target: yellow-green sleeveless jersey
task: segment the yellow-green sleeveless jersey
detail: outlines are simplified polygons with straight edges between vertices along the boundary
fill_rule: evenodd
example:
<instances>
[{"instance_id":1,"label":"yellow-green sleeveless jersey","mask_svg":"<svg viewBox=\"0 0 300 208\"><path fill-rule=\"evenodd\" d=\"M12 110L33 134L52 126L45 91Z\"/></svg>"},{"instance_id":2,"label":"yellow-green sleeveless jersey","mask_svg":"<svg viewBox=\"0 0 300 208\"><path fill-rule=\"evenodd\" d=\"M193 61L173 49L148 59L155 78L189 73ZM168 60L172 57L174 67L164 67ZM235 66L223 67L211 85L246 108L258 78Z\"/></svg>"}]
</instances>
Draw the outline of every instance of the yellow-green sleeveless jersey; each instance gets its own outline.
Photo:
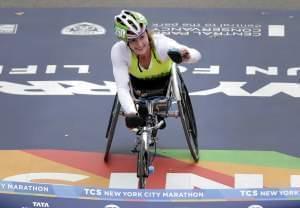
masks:
<instances>
[{"instance_id":1,"label":"yellow-green sleeveless jersey","mask_svg":"<svg viewBox=\"0 0 300 208\"><path fill-rule=\"evenodd\" d=\"M158 60L157 55L153 54L156 53L152 51L151 54L151 61L148 69L143 69L140 65L140 69L138 65L138 60L137 56L133 53L132 52L131 58L131 62L129 70L130 75L134 76L135 78L142 79L153 79L166 76L166 75L170 74L171 69L172 65L172 60L170 59L165 60L167 61L162 61Z\"/></svg>"}]
</instances>

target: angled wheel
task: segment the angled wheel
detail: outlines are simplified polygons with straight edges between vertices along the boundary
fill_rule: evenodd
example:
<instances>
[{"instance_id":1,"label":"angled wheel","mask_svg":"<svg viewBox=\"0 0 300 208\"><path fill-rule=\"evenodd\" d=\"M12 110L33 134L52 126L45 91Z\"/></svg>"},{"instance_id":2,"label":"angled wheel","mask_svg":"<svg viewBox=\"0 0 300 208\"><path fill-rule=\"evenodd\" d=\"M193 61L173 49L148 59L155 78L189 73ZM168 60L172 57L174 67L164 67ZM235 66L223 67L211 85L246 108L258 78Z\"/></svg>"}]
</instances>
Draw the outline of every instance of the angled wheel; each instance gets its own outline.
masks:
<instances>
[{"instance_id":1,"label":"angled wheel","mask_svg":"<svg viewBox=\"0 0 300 208\"><path fill-rule=\"evenodd\" d=\"M178 73L179 81L179 90L181 98L181 100L177 101L179 113L180 113L181 120L186 138L189 149L192 156L196 163L199 159L199 154L197 134L197 127L194 113L192 105L188 91L186 86L180 73Z\"/></svg>"},{"instance_id":2,"label":"angled wheel","mask_svg":"<svg viewBox=\"0 0 300 208\"><path fill-rule=\"evenodd\" d=\"M121 106L118 97L118 96L116 93L114 100L110 116L106 132L107 143L104 157L104 161L107 162L113 138L114 134L118 119L120 111Z\"/></svg>"}]
</instances>

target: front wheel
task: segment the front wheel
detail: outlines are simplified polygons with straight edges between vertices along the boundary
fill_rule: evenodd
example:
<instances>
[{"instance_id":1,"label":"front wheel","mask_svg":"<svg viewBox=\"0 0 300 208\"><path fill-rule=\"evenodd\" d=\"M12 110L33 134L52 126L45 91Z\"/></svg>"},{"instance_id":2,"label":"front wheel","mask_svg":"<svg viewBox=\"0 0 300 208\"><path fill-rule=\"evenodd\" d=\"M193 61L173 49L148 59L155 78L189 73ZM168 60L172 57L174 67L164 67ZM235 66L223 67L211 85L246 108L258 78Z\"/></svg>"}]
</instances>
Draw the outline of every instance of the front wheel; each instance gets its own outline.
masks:
<instances>
[{"instance_id":1,"label":"front wheel","mask_svg":"<svg viewBox=\"0 0 300 208\"><path fill-rule=\"evenodd\" d=\"M139 180L138 181L138 188L140 189L144 189L146 185L146 180L149 174L148 168L149 166L149 154L147 150L146 152L145 145L145 141L142 139L141 138L140 145L137 162L137 176Z\"/></svg>"}]
</instances>

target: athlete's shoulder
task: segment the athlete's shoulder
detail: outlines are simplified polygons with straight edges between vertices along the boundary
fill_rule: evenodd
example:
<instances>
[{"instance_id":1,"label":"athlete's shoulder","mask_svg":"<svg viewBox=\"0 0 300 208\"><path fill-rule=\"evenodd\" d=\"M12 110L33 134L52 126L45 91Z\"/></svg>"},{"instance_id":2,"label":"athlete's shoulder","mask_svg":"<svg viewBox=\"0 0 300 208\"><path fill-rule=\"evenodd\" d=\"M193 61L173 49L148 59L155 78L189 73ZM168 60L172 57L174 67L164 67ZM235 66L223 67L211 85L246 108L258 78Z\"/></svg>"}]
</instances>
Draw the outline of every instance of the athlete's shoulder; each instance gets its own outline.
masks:
<instances>
[{"instance_id":1,"label":"athlete's shoulder","mask_svg":"<svg viewBox=\"0 0 300 208\"><path fill-rule=\"evenodd\" d=\"M124 63L128 64L130 60L131 54L131 52L129 48L124 41L118 41L112 46L111 51L111 59L113 63Z\"/></svg>"},{"instance_id":2,"label":"athlete's shoulder","mask_svg":"<svg viewBox=\"0 0 300 208\"><path fill-rule=\"evenodd\" d=\"M119 41L115 43L113 44L115 45L113 45L111 50L114 51L122 51L127 50L127 46L125 42L123 41Z\"/></svg>"},{"instance_id":3,"label":"athlete's shoulder","mask_svg":"<svg viewBox=\"0 0 300 208\"><path fill-rule=\"evenodd\" d=\"M175 42L175 40L161 33L153 33L152 37L156 46L163 45L165 48L165 46L170 44L171 43Z\"/></svg>"},{"instance_id":4,"label":"athlete's shoulder","mask_svg":"<svg viewBox=\"0 0 300 208\"><path fill-rule=\"evenodd\" d=\"M119 41L117 42L112 46L111 51L111 56L116 58L119 59L124 59L122 58L128 59L128 57L130 57L131 52L129 48L124 41Z\"/></svg>"}]
</instances>

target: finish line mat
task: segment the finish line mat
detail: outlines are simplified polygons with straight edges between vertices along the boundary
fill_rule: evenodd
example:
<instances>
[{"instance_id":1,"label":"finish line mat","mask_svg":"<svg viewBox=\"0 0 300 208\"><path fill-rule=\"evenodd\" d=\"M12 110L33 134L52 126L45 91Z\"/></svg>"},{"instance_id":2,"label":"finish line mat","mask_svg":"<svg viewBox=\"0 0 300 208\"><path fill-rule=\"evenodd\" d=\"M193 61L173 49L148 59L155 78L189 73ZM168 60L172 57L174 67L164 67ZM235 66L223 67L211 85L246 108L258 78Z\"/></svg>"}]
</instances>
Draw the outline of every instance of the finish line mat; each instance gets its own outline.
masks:
<instances>
[{"instance_id":1,"label":"finish line mat","mask_svg":"<svg viewBox=\"0 0 300 208\"><path fill-rule=\"evenodd\" d=\"M134 147L135 136L126 129L122 117L119 121L113 143L110 162L106 164L102 160L106 144L105 133L116 88L112 73L109 50L116 40L113 29L113 16L119 13L121 9L86 8L70 9L1 9L0 32L1 51L0 56L0 127L1 137L0 205L13 208L28 207L129 207L147 206L152 207L195 207L201 205L208 207L245 207L249 208L284 207L298 207L300 197L300 163L298 115L300 111L299 58L300 45L299 36L299 11L207 9L136 9L148 17L151 30L165 34L184 44L198 49L203 57L199 63L179 66L189 89L197 121L199 134L200 160L197 164L192 163L179 119L167 119L167 128L159 133L158 154L154 162L155 171L149 178L146 191L137 190L136 165L136 156L129 151Z\"/></svg>"}]
</instances>

